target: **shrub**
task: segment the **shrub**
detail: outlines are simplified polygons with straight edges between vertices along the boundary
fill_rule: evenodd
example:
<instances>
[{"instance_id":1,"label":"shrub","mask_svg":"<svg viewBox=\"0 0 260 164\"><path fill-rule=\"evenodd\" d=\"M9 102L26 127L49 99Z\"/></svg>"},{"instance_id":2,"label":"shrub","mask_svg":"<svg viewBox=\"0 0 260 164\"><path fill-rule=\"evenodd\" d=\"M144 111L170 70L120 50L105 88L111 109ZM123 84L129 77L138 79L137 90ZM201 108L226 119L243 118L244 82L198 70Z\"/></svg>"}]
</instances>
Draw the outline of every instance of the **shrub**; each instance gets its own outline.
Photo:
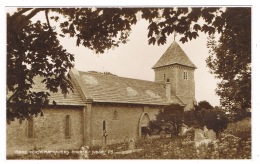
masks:
<instances>
[{"instance_id":1,"label":"shrub","mask_svg":"<svg viewBox=\"0 0 260 164\"><path fill-rule=\"evenodd\" d=\"M181 132L181 128L183 123L184 113L184 107L178 104L172 104L167 106L166 106L163 111L160 111L156 116L156 120L153 120L149 122L149 128L151 132L151 134L159 134L162 132L167 133L172 135L170 136L176 136Z\"/></svg>"}]
</instances>

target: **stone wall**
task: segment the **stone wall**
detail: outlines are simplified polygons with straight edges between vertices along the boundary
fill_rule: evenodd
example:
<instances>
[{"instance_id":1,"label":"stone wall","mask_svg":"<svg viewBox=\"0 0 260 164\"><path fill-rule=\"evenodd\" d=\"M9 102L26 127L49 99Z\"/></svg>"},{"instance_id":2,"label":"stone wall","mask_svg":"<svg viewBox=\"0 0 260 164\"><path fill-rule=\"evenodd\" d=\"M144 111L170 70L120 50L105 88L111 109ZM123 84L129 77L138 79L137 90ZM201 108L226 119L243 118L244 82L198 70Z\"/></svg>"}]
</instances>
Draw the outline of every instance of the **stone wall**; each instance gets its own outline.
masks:
<instances>
[{"instance_id":1,"label":"stone wall","mask_svg":"<svg viewBox=\"0 0 260 164\"><path fill-rule=\"evenodd\" d=\"M147 107L135 105L118 105L114 104L106 105L98 104L100 105L94 104L96 105L92 105L92 119L91 123L92 135L92 145L102 145L104 141L103 132L103 121L106 121L107 143L108 144L116 143L121 142L128 141L131 139L136 139L141 136L139 136L139 125L140 119L143 113L147 113L150 119L155 119L155 114L157 114L160 108L156 107ZM114 115L116 110L117 117L116 119Z\"/></svg>"},{"instance_id":2,"label":"stone wall","mask_svg":"<svg viewBox=\"0 0 260 164\"><path fill-rule=\"evenodd\" d=\"M195 92L194 70L194 68L187 67L178 65L174 65L170 66L167 66L155 69L155 82L163 83L164 84L168 78L171 84L172 93L176 95L179 99L180 98L183 103L186 104L185 110L188 110L194 106ZM185 80L184 77L184 72L188 73L187 74L187 78Z\"/></svg>"},{"instance_id":3,"label":"stone wall","mask_svg":"<svg viewBox=\"0 0 260 164\"><path fill-rule=\"evenodd\" d=\"M189 110L194 107L195 93L195 88L194 73L194 69L187 67L177 67L176 70L177 70L176 77L176 94L181 100L184 104L186 104L185 110ZM184 72L188 73L187 74L187 79L184 79Z\"/></svg>"},{"instance_id":4,"label":"stone wall","mask_svg":"<svg viewBox=\"0 0 260 164\"><path fill-rule=\"evenodd\" d=\"M79 149L83 144L83 107L61 107L57 108L53 108L43 109L44 117L33 117L33 123L34 135L32 139L28 135L28 121L26 120L21 123L17 120L8 125L7 126L7 135L6 146L7 155L15 154L16 150L26 151L35 149L46 150L62 150ZM104 141L103 134L103 121L106 121L107 140L107 144L117 143L127 141L131 139L136 139L140 137L140 119L142 115L147 114L150 120L155 119L155 116L162 107L157 107L138 105L98 104L92 104L91 117L91 126L90 130L91 146L102 145ZM70 138L65 137L65 121L68 114L70 117ZM145 117L145 122L147 121L147 117ZM115 115L115 110L116 112L116 118Z\"/></svg>"},{"instance_id":5,"label":"stone wall","mask_svg":"<svg viewBox=\"0 0 260 164\"><path fill-rule=\"evenodd\" d=\"M79 149L83 144L83 121L82 108L76 107L61 107L57 108L53 108L43 109L44 117L40 117L40 116L33 118L34 130L34 134L33 138L28 138L28 121L24 121L20 124L18 120L12 122L9 126L7 123L7 128L6 145L7 155L14 154L16 150L30 150L34 149L49 150L56 150ZM70 138L65 138L65 119L68 114L70 117Z\"/></svg>"},{"instance_id":6,"label":"stone wall","mask_svg":"<svg viewBox=\"0 0 260 164\"><path fill-rule=\"evenodd\" d=\"M194 73L194 69L193 69L186 67L177 67L176 70L177 70L176 79L177 86L176 90L176 94L177 96L190 97L195 97L195 90ZM187 79L184 79L184 72L187 72Z\"/></svg>"},{"instance_id":7,"label":"stone wall","mask_svg":"<svg viewBox=\"0 0 260 164\"><path fill-rule=\"evenodd\" d=\"M174 70L175 66L166 66L164 67L154 69L155 73L155 82L161 83L165 84L163 83L167 82L167 79L170 79L172 83L173 81L171 79L176 76L176 72L175 68Z\"/></svg>"}]
</instances>

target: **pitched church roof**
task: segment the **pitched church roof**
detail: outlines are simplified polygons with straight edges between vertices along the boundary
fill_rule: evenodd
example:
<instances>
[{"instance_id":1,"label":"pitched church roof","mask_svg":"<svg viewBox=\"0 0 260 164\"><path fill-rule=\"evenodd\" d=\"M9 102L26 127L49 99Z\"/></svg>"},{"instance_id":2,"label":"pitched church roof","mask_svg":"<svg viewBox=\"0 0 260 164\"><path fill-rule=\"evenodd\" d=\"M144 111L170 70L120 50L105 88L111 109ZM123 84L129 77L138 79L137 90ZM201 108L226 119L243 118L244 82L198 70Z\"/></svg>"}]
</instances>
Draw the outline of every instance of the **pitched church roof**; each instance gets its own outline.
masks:
<instances>
[{"instance_id":1,"label":"pitched church roof","mask_svg":"<svg viewBox=\"0 0 260 164\"><path fill-rule=\"evenodd\" d=\"M81 96L79 92L76 88L76 85L72 80L73 92L70 90L69 89L69 93L65 95L61 93L61 90L60 90L56 93L50 92L50 91L46 89L45 84L41 83L41 82L43 79L43 77L38 76L34 78L34 82L35 84L33 86L32 91L37 91L35 92L44 91L48 91L50 95L49 98L49 104L52 105L53 103L53 101L55 101L57 105L64 105L81 106L85 106L85 103Z\"/></svg>"},{"instance_id":2,"label":"pitched church roof","mask_svg":"<svg viewBox=\"0 0 260 164\"><path fill-rule=\"evenodd\" d=\"M177 42L174 41L168 48L158 61L152 68L153 69L160 67L176 64L178 64L190 67L196 68L196 67L188 57L182 49Z\"/></svg>"},{"instance_id":3,"label":"pitched church roof","mask_svg":"<svg viewBox=\"0 0 260 164\"><path fill-rule=\"evenodd\" d=\"M93 102L121 103L130 104L137 104L160 105L166 105L170 103L175 103L184 104L175 95L171 94L171 101L169 102L166 96L166 92L164 86L160 84L155 82L142 80L134 79L99 73L87 72L79 72L80 76L83 81L85 91L89 97L89 98L93 99Z\"/></svg>"},{"instance_id":4,"label":"pitched church roof","mask_svg":"<svg viewBox=\"0 0 260 164\"><path fill-rule=\"evenodd\" d=\"M167 105L171 103L175 103L184 104L176 95L172 94L170 102L166 96L165 86L159 83L148 81L129 78L121 77L113 75L104 74L96 72L79 72L76 70L73 71L78 73L81 84L79 84L77 80L72 77L73 91L66 95L62 94L60 90L56 93L53 93L46 89L45 85L46 84L42 83L43 77L37 76L34 79L34 85L30 90L33 92L37 92L46 91L50 93L49 100L49 104L52 105L54 100L57 105L85 106L86 102L85 101L90 99L94 102L103 103L113 103L153 105ZM9 91L7 98L13 94ZM86 94L82 94L82 89Z\"/></svg>"},{"instance_id":5,"label":"pitched church roof","mask_svg":"<svg viewBox=\"0 0 260 164\"><path fill-rule=\"evenodd\" d=\"M68 92L70 93L65 95L61 93L61 90L60 90L56 93L51 92L48 90L46 88L44 83L42 83L43 77L39 76L37 76L33 78L34 83L29 91L36 92L40 92L45 91L49 93L50 94L49 99L49 104L52 105L53 105L53 101L55 101L57 105L62 105L79 106L85 106L86 103L85 103L80 94L78 90L75 86L76 85L72 80L73 89L74 87L73 92L71 91ZM7 94L7 98L8 98L13 94L12 92L8 92Z\"/></svg>"}]
</instances>

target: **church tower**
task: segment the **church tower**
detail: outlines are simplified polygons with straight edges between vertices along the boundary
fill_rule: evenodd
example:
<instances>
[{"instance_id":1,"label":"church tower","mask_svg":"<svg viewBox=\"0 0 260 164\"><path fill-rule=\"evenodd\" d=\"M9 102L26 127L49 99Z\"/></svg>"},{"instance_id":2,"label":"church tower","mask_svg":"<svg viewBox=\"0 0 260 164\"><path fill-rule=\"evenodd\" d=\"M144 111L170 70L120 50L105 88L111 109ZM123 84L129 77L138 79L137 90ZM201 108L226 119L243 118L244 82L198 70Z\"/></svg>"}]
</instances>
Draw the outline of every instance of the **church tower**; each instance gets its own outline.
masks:
<instances>
[{"instance_id":1,"label":"church tower","mask_svg":"<svg viewBox=\"0 0 260 164\"><path fill-rule=\"evenodd\" d=\"M194 72L196 68L196 67L177 43L174 41L161 57L158 61L152 68L155 72L155 82L161 83L163 84L168 83L172 84L170 86L171 91L170 92L178 97L185 105L185 110L189 110L193 107L196 102L195 97L195 89Z\"/></svg>"}]
</instances>

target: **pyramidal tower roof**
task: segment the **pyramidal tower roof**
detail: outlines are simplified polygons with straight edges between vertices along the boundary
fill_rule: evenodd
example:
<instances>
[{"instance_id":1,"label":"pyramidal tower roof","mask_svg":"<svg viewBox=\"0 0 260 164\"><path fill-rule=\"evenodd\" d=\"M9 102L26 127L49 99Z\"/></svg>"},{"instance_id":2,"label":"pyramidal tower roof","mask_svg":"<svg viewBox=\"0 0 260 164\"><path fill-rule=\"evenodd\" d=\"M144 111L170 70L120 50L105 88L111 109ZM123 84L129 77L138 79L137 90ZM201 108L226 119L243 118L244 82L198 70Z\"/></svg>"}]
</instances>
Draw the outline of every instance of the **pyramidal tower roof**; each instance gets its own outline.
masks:
<instances>
[{"instance_id":1,"label":"pyramidal tower roof","mask_svg":"<svg viewBox=\"0 0 260 164\"><path fill-rule=\"evenodd\" d=\"M196 68L196 67L185 53L181 48L178 43L174 41L168 48L158 61L152 68L153 69L160 67L176 64L182 65L190 67Z\"/></svg>"}]
</instances>

